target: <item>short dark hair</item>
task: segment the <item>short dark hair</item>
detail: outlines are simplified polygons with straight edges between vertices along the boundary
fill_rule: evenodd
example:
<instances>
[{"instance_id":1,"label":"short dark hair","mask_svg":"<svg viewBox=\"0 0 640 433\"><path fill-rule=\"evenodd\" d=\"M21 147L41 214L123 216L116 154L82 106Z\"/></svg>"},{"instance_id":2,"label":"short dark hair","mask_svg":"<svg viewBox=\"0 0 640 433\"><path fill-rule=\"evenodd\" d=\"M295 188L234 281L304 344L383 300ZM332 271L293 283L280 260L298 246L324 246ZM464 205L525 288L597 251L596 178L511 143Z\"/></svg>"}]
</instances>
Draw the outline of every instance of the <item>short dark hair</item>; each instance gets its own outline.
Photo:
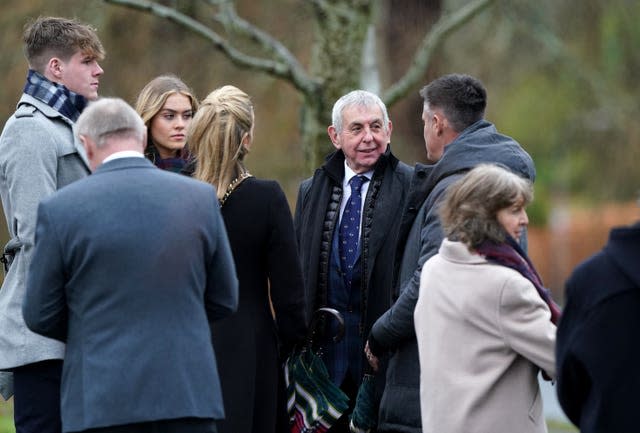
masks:
<instances>
[{"instance_id":1,"label":"short dark hair","mask_svg":"<svg viewBox=\"0 0 640 433\"><path fill-rule=\"evenodd\" d=\"M38 72L43 73L49 58L58 57L63 61L67 61L79 50L101 61L105 55L104 49L94 29L90 26L73 19L54 17L40 17L25 25L23 37L25 54L30 67Z\"/></svg>"},{"instance_id":2,"label":"short dark hair","mask_svg":"<svg viewBox=\"0 0 640 433\"><path fill-rule=\"evenodd\" d=\"M485 88L479 80L471 76L463 74L449 74L438 78L421 89L420 94L430 109L440 108L453 129L457 132L461 132L469 126L483 118L487 102L487 94Z\"/></svg>"}]
</instances>

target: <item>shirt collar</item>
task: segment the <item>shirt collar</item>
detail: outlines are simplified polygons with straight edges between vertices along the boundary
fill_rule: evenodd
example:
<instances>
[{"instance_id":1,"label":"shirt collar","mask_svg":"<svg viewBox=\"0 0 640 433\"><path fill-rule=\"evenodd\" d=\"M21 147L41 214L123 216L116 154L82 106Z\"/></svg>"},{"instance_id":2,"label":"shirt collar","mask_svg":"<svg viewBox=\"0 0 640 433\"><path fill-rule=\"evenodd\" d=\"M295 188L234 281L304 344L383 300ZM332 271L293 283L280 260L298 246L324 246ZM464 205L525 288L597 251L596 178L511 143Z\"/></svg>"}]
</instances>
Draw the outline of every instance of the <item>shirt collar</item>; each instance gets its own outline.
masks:
<instances>
[{"instance_id":1,"label":"shirt collar","mask_svg":"<svg viewBox=\"0 0 640 433\"><path fill-rule=\"evenodd\" d=\"M124 150L126 151L121 151L113 153L107 157L102 161L102 164L116 159L132 157L137 157L144 158L143 154L137 151L131 150Z\"/></svg>"},{"instance_id":2,"label":"shirt collar","mask_svg":"<svg viewBox=\"0 0 640 433\"><path fill-rule=\"evenodd\" d=\"M345 188L348 184L350 179L354 176L358 175L362 175L366 177L370 182L371 179L373 174L373 170L370 170L366 172L362 173L355 173L347 164L345 159L344 164L344 172L345 174L343 180L343 188Z\"/></svg>"}]
</instances>

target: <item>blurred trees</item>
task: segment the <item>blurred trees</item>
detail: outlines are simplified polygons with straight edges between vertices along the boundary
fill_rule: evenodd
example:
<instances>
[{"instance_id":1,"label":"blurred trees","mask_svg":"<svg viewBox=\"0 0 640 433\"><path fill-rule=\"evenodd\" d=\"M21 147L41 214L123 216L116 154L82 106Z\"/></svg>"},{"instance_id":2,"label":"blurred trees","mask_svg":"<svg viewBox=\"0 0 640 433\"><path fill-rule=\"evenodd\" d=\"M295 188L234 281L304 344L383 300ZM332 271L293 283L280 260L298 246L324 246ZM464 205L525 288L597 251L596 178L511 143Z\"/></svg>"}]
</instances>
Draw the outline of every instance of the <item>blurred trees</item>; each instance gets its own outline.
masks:
<instances>
[{"instance_id":1,"label":"blurred trees","mask_svg":"<svg viewBox=\"0 0 640 433\"><path fill-rule=\"evenodd\" d=\"M440 14L433 26L424 26L416 36L423 38L399 79L382 91L379 81L378 52L375 28L380 0L311 0L306 3L310 10L310 24L314 34L309 51L309 64L306 68L283 42L237 13L235 0L190 1L104 0L106 2L149 13L177 25L206 40L212 48L221 52L236 66L267 74L283 80L293 86L303 99L300 127L302 142L308 168L313 169L319 165L330 148L326 143L325 128L331 121L329 113L334 102L342 95L355 88L367 88L380 94L389 108L418 84L429 64L432 54L447 36L464 25L495 0L473 0L459 6L452 6L448 14ZM419 2L405 1L408 6ZM433 2L437 8L440 2Z\"/></svg>"},{"instance_id":2,"label":"blurred trees","mask_svg":"<svg viewBox=\"0 0 640 433\"><path fill-rule=\"evenodd\" d=\"M546 283L558 291L572 266L604 243L607 226L630 222L629 211L607 211L605 219L600 212L575 213L566 207L576 202L599 205L604 201L629 201L637 198L640 187L640 122L640 88L635 85L635 74L640 66L640 3L636 0L537 0L494 0L492 6L466 23L463 29L452 33L432 51L427 70L421 73L406 95L389 109L394 125L392 141L394 152L408 164L425 160L419 89L434 77L451 72L468 73L482 79L490 96L486 117L503 132L516 138L532 156L537 165L536 197L529 211L533 225L549 224L545 230L532 228L531 234L544 233L530 242L533 261L540 266ZM256 110L256 140L246 163L254 175L279 180L293 204L300 180L311 174L301 147L303 137L298 125L307 102L294 87L279 78L237 66L204 39L167 20L107 4L101 0L3 0L0 70L4 81L0 89L0 124L13 112L25 81L27 64L22 54L21 30L27 19L43 15L75 17L96 26L107 51L100 91L102 96L119 96L133 104L140 89L153 77L168 72L177 74L192 86L200 99L220 85L234 84L252 96ZM426 32L449 10L458 10L470 2L466 0L377 0L374 12L378 79L382 90L404 77ZM238 14L281 41L306 69L312 67L316 16L310 0L236 1ZM188 16L202 10L204 4L220 3L224 0L162 0ZM327 97L323 104L324 125L316 125L327 149L332 148L323 130L328 125L332 101ZM346 50L344 57L350 61L361 55ZM356 63L350 64L335 74L353 71ZM328 4L344 0L312 0ZM239 41L242 47L251 50L248 41ZM352 0L349 4L358 5L365 0Z\"/></svg>"},{"instance_id":3,"label":"blurred trees","mask_svg":"<svg viewBox=\"0 0 640 433\"><path fill-rule=\"evenodd\" d=\"M640 65L640 28L635 24L640 16L640 2L628 0L584 0L578 3L570 0L495 0L492 6L465 24L463 30L451 33L432 53L428 69L419 75L406 96L389 109L394 124L393 145L395 153L410 164L424 159L419 88L440 74L465 71L482 79L489 92L488 118L501 130L517 139L533 156L538 169L534 207L537 221L543 222L553 201L578 198L585 201L634 199L640 186L640 171L635 168L640 159L638 101L640 90L634 83L634 73ZM295 87L279 79L234 64L206 40L169 21L108 4L101 0L6 0L0 20L3 25L0 65L5 85L0 87L0 122L9 117L22 90L26 69L20 37L26 18L42 15L74 16L95 25L109 55L103 63L106 72L101 83L101 95L120 96L132 103L144 84L160 73L172 72L182 77L202 97L219 85L231 83L250 93L255 101L257 121L256 142L248 161L251 170L260 176L278 179L292 198L300 179L311 173L300 145L304 138L297 125L310 101L300 97ZM446 11L455 11L470 3L465 0L353 0L348 4L376 6L369 13L375 19L376 53L381 89L387 89L405 75L424 36ZM313 3L334 4L343 0L274 0L267 2L237 0L237 14L282 42L306 69L313 71L316 12ZM222 1L207 0L166 0L162 2L190 16ZM316 125L326 151L331 147L324 133L333 101L343 90L336 85L321 103L324 124ZM360 53L344 52L344 70L335 67L336 76L359 68ZM259 53L249 42L235 36L232 41L256 57ZM358 87L360 76L354 73L349 85ZM213 16L202 16L207 23L215 23Z\"/></svg>"}]
</instances>

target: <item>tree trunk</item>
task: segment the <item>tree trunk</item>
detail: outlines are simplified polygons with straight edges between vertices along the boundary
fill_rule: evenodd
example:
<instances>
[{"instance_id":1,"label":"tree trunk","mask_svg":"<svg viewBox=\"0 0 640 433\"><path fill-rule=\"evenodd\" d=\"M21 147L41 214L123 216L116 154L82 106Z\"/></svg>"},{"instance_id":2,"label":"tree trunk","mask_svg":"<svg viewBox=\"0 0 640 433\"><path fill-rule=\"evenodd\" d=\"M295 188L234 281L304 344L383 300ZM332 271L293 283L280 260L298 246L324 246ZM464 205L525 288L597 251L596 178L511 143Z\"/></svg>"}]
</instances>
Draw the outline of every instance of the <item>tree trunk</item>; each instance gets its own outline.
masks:
<instances>
[{"instance_id":1,"label":"tree trunk","mask_svg":"<svg viewBox=\"0 0 640 433\"><path fill-rule=\"evenodd\" d=\"M361 56L372 14L372 0L335 0L326 2L320 1L314 2L315 24L315 43L313 48L309 75L319 78L321 89L317 94L306 94L303 107L301 123L303 145L308 169L312 170L323 162L326 155L334 149L327 135L327 128L331 123L331 111L334 103L339 97L352 90L360 88L362 60Z\"/></svg>"}]
</instances>

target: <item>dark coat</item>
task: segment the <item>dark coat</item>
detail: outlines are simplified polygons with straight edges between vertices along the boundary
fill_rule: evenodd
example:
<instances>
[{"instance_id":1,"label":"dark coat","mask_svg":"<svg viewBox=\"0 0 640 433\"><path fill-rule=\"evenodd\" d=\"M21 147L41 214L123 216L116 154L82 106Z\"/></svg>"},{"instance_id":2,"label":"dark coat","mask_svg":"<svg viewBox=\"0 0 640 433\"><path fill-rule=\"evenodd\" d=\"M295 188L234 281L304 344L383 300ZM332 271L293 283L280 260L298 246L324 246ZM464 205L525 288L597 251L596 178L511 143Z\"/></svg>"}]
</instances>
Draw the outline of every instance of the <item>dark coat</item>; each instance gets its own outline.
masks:
<instances>
[{"instance_id":1,"label":"dark coat","mask_svg":"<svg viewBox=\"0 0 640 433\"><path fill-rule=\"evenodd\" d=\"M278 343L286 350L304 338L306 330L304 312L304 292L301 272L297 252L291 212L283 191L276 181L247 178L229 196L222 207L222 211L239 279L240 300L237 312L213 325L213 341L217 356L225 406L226 419L218 424L219 433L269 433L275 431L278 376L281 372L279 366ZM269 295L276 318L275 322L271 312Z\"/></svg>"},{"instance_id":2,"label":"dark coat","mask_svg":"<svg viewBox=\"0 0 640 433\"><path fill-rule=\"evenodd\" d=\"M224 413L209 323L230 314L237 307L238 295L234 264L214 190L210 185L158 169L141 157L116 159L103 164L90 176L63 188L39 205L33 260L30 269L23 312L26 323L34 332L66 342L61 391L61 414L64 432L188 417L222 419Z\"/></svg>"},{"instance_id":3,"label":"dark coat","mask_svg":"<svg viewBox=\"0 0 640 433\"><path fill-rule=\"evenodd\" d=\"M389 147L376 164L364 204L361 229L360 282L360 320L361 352L372 323L390 306L392 281L392 262L396 247L399 220L406 196L412 172L411 168L394 157ZM344 170L344 154L339 150L329 156L324 165L316 170L313 177L306 180L300 186L294 218L300 256L304 275L307 304L306 311L308 319L315 309L327 305L327 295L331 244L339 216Z\"/></svg>"},{"instance_id":4,"label":"dark coat","mask_svg":"<svg viewBox=\"0 0 640 433\"><path fill-rule=\"evenodd\" d=\"M379 357L392 351L387 372L386 385L380 406L379 430L408 433L421 433L419 383L420 370L413 315L418 297L421 269L427 259L436 254L444 236L437 213L437 205L443 197L447 187L472 168L481 163L500 163L516 173L533 181L536 175L532 159L515 140L499 133L491 123L481 120L468 127L455 140L445 147L443 157L434 165L417 164L404 212L401 219L396 265L398 276L395 292L398 301L373 325L369 341L372 352Z\"/></svg>"},{"instance_id":5,"label":"dark coat","mask_svg":"<svg viewBox=\"0 0 640 433\"><path fill-rule=\"evenodd\" d=\"M638 391L640 387L640 375L637 370L640 363L640 239L640 222L631 227L618 228L611 231L608 243L603 250L578 266L568 280L566 286L566 304L559 323L557 338L556 357L558 378L557 391L560 404L571 421L580 428L581 433L599 433L604 432L629 433L638 431Z\"/></svg>"}]
</instances>

